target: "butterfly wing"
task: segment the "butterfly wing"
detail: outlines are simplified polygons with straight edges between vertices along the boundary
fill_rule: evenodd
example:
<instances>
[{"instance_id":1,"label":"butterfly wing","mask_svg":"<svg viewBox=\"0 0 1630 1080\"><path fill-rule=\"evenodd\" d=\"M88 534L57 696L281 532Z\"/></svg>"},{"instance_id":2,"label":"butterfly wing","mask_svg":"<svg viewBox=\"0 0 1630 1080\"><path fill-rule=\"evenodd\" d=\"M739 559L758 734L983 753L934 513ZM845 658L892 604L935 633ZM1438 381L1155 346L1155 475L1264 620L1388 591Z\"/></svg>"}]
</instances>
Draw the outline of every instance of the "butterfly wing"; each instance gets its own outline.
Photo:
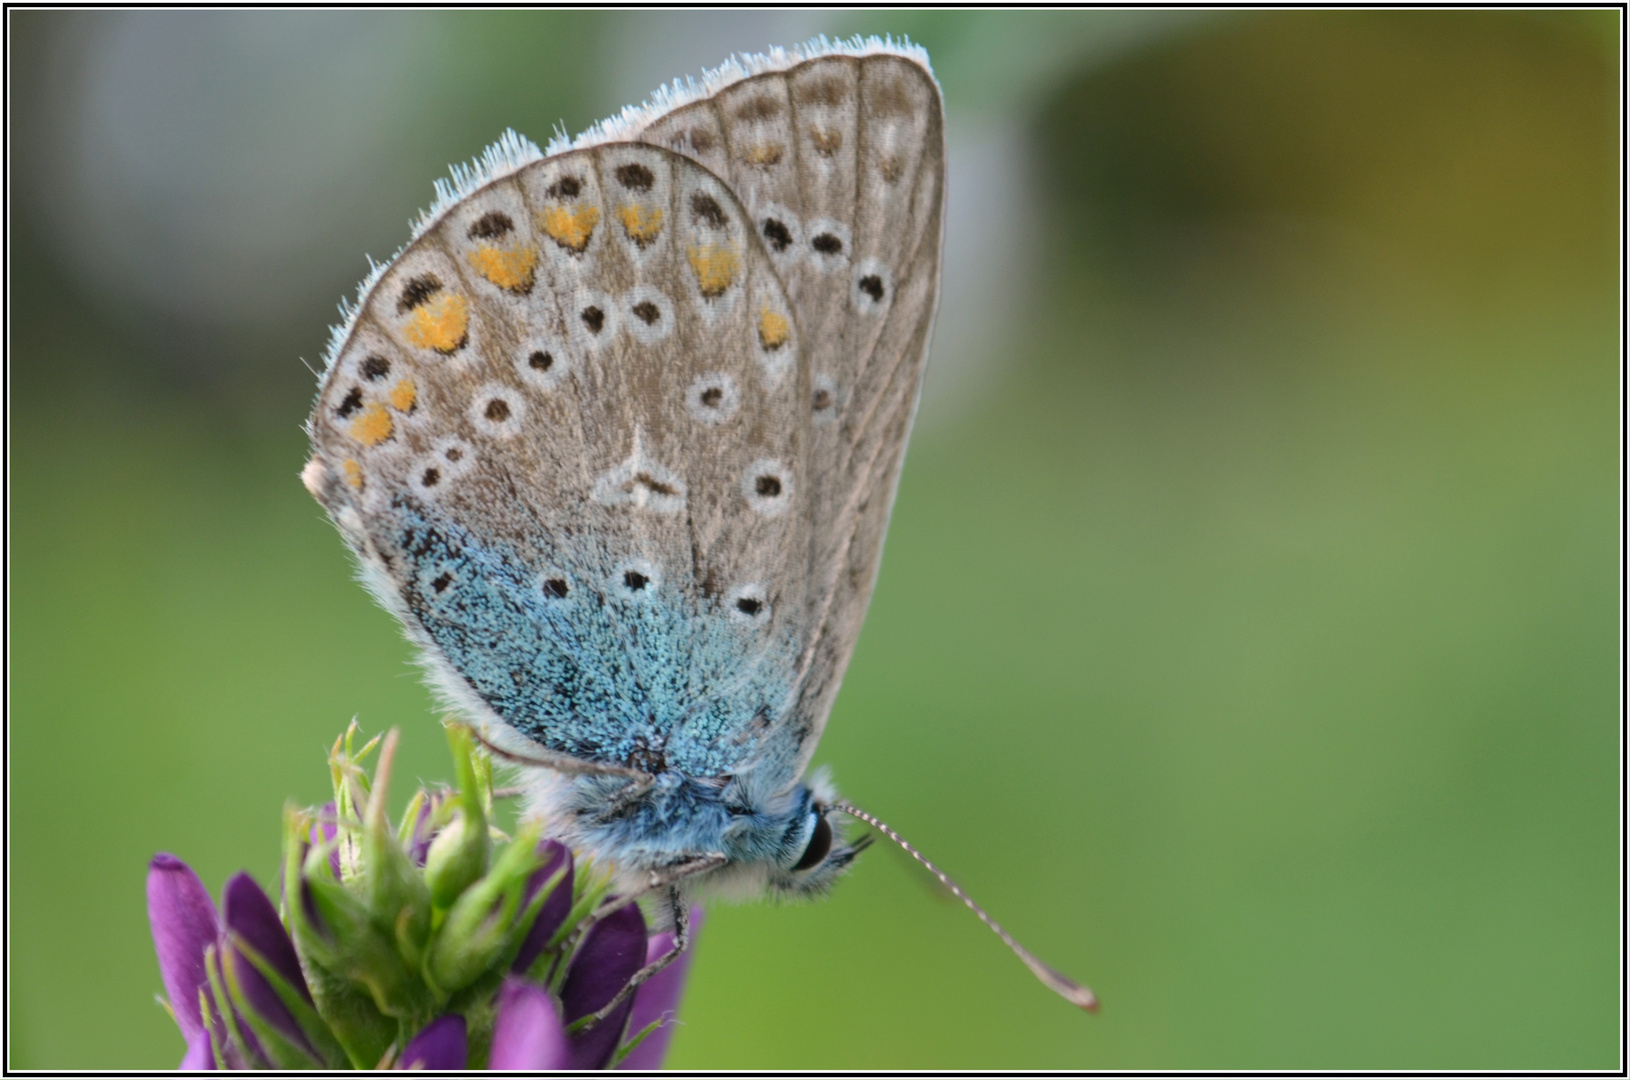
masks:
<instances>
[{"instance_id":1,"label":"butterfly wing","mask_svg":"<svg viewBox=\"0 0 1630 1080\"><path fill-rule=\"evenodd\" d=\"M561 154L521 167L453 204L392 262L368 294L327 370L309 426L316 453L305 478L358 555L366 583L403 621L443 693L502 742L511 731L564 765L724 775L752 748L754 735L795 700L798 659L806 653L811 515L794 509L810 496L811 388L790 300L744 210L721 180L680 155L652 146L608 145Z\"/></svg>"},{"instance_id":2,"label":"butterfly wing","mask_svg":"<svg viewBox=\"0 0 1630 1080\"><path fill-rule=\"evenodd\" d=\"M843 50L740 79L696 101L639 124L629 136L687 154L727 180L745 206L795 307L810 373L809 513L813 547L806 616L812 629L799 662L799 701L768 753L789 758L793 776L802 772L815 748L858 635L874 582L924 367L938 294L943 223L945 158L942 97L920 51L878 46L852 54Z\"/></svg>"}]
</instances>

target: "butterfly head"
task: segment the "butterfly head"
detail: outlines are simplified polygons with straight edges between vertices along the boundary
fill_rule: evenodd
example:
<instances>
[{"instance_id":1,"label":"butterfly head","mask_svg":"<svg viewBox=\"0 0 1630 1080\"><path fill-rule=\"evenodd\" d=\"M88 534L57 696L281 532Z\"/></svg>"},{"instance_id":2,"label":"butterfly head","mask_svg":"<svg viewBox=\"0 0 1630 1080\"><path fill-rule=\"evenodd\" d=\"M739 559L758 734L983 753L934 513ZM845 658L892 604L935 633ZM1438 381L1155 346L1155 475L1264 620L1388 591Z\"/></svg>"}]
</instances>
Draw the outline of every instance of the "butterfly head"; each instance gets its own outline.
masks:
<instances>
[{"instance_id":1,"label":"butterfly head","mask_svg":"<svg viewBox=\"0 0 1630 1080\"><path fill-rule=\"evenodd\" d=\"M616 892L645 891L653 874L661 877L688 866L674 882L699 897L747 900L768 896L780 899L818 898L826 893L870 840L868 835L851 842L843 831L848 818L833 812L839 798L824 769L804 781L769 791L765 776L739 775L724 781L699 780L668 772L630 786L626 779L606 776L569 776L547 769L523 769L520 778L529 803L525 812L546 822L551 834L619 875ZM482 741L515 764L525 764L525 758L495 746L490 729Z\"/></svg>"},{"instance_id":2,"label":"butterfly head","mask_svg":"<svg viewBox=\"0 0 1630 1080\"><path fill-rule=\"evenodd\" d=\"M871 840L864 836L851 843L843 832L844 819L830 812L836 800L836 792L824 769L794 789L793 811L786 815L780 841L775 845L773 858L766 860L765 890L780 899L812 898L823 895Z\"/></svg>"}]
</instances>

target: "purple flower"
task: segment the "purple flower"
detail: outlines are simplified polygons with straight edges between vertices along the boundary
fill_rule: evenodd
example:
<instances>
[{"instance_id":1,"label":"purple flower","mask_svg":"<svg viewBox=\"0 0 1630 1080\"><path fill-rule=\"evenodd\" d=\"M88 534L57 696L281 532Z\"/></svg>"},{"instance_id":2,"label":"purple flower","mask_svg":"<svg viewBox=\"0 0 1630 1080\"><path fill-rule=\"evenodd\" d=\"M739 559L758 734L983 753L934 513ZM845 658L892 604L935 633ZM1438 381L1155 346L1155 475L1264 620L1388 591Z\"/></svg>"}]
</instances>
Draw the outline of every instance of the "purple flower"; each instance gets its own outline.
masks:
<instances>
[{"instance_id":1,"label":"purple flower","mask_svg":"<svg viewBox=\"0 0 1630 1080\"><path fill-rule=\"evenodd\" d=\"M467 1059L467 1025L464 1017L454 1014L440 1017L421 1029L404 1050L396 1069L441 1071L465 1068Z\"/></svg>"},{"instance_id":2,"label":"purple flower","mask_svg":"<svg viewBox=\"0 0 1630 1080\"><path fill-rule=\"evenodd\" d=\"M221 948L227 985L245 1002L241 1012L256 1030L261 1043L283 1041L289 1045L267 1053L275 1060L315 1065L324 1062L324 1056L311 1042L285 1002L285 994L296 995L307 1009L315 1007L293 946L271 901L249 875L241 872L229 879L223 891Z\"/></svg>"},{"instance_id":3,"label":"purple flower","mask_svg":"<svg viewBox=\"0 0 1630 1080\"><path fill-rule=\"evenodd\" d=\"M572 1023L606 1006L644 963L646 952L646 926L638 905L628 904L594 925L578 951L560 994L566 1023ZM630 996L605 1019L571 1038L571 1067L579 1069L605 1068L617 1048L634 1001Z\"/></svg>"},{"instance_id":4,"label":"purple flower","mask_svg":"<svg viewBox=\"0 0 1630 1080\"><path fill-rule=\"evenodd\" d=\"M220 916L195 873L175 856L160 853L151 861L147 886L149 917L161 971L172 1010L188 1045L182 1069L213 1068L217 1063L217 1045L222 1048L228 1066L322 1064L325 1058L292 1013L286 998L299 997L309 1009L311 998L294 949L270 900L248 875L240 873L226 883Z\"/></svg>"},{"instance_id":5,"label":"purple flower","mask_svg":"<svg viewBox=\"0 0 1630 1080\"><path fill-rule=\"evenodd\" d=\"M615 1001L641 967L671 950L671 934L649 935L639 906L602 897L595 880L579 881L570 849L539 837L539 823L523 823L511 840L489 840L490 769L475 760L469 740L453 739L461 783L459 791L418 792L398 829L386 822L382 806L395 737L387 739L372 781L356 765L376 743L353 755L349 732L329 761L336 779L336 801L316 810L286 812L283 877L289 925L253 878L241 872L228 880L218 909L193 871L172 854L154 856L147 880L148 911L165 991L186 1044L182 1070L340 1068L547 1070L658 1067L665 1053L689 954L637 988L601 1021L573 1032L571 1026Z\"/></svg>"},{"instance_id":6,"label":"purple flower","mask_svg":"<svg viewBox=\"0 0 1630 1080\"><path fill-rule=\"evenodd\" d=\"M553 841L544 841L545 847L540 847L540 854L546 861L533 875L527 886L527 900L533 900L536 892L560 867L560 861L564 859L564 876L561 887L556 887L544 901L512 964L512 971L520 973L530 969L571 912L574 871L572 853L568 848Z\"/></svg>"},{"instance_id":7,"label":"purple flower","mask_svg":"<svg viewBox=\"0 0 1630 1080\"><path fill-rule=\"evenodd\" d=\"M622 1038L634 1038L654 1023L655 1027L615 1066L620 1069L656 1070L664 1059L690 955L689 950L639 987L632 998L599 1024L575 1036L568 1036L565 1025L604 1006L642 964L656 961L672 948L673 934L665 931L646 938L643 915L631 904L597 925L578 953L561 993L565 1016L552 997L534 983L511 975L500 992L489 1067L494 1070L599 1069L609 1065ZM701 908L692 911L693 936L701 921Z\"/></svg>"},{"instance_id":8,"label":"purple flower","mask_svg":"<svg viewBox=\"0 0 1630 1080\"><path fill-rule=\"evenodd\" d=\"M523 979L511 976L506 978L499 995L488 1068L497 1071L532 1071L565 1069L571 1062L571 1048L557 1004L544 989Z\"/></svg>"},{"instance_id":9,"label":"purple flower","mask_svg":"<svg viewBox=\"0 0 1630 1080\"><path fill-rule=\"evenodd\" d=\"M677 1010L697 935L703 922L703 909L698 906L691 910L691 947L638 989L628 1027L629 1034L636 1035L654 1023L660 1023L616 1067L631 1070L655 1070L660 1068L672 1036ZM654 962L671 949L675 937L668 930L651 936L647 948L646 964Z\"/></svg>"},{"instance_id":10,"label":"purple flower","mask_svg":"<svg viewBox=\"0 0 1630 1080\"><path fill-rule=\"evenodd\" d=\"M150 925L168 1000L173 1014L190 1048L200 1043L208 1050L207 1030L200 1009L200 991L207 989L205 950L218 939L218 922L212 900L196 874L181 860L163 852L152 859L147 880L147 900Z\"/></svg>"}]
</instances>

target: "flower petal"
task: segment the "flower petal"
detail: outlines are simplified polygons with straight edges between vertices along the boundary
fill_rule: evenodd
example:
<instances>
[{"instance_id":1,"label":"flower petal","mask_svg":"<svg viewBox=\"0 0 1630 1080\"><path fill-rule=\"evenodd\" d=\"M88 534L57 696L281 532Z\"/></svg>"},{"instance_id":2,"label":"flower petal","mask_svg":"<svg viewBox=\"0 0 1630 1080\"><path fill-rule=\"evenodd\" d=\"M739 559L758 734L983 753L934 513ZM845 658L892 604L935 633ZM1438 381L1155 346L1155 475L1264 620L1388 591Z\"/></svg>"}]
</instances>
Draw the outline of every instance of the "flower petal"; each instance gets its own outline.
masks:
<instances>
[{"instance_id":1,"label":"flower petal","mask_svg":"<svg viewBox=\"0 0 1630 1080\"><path fill-rule=\"evenodd\" d=\"M433 811L437 802L431 797L421 800L414 822L408 847L409 856L416 865L422 868L425 864L429 848L434 839L435 833L431 826Z\"/></svg>"},{"instance_id":2,"label":"flower petal","mask_svg":"<svg viewBox=\"0 0 1630 1080\"><path fill-rule=\"evenodd\" d=\"M274 906L261 888L247 873L240 872L229 880L223 890L222 920L227 930L241 938L287 982L299 991L308 1003L312 1000L294 947Z\"/></svg>"},{"instance_id":3,"label":"flower petal","mask_svg":"<svg viewBox=\"0 0 1630 1080\"><path fill-rule=\"evenodd\" d=\"M628 1029L630 1037L657 1020L663 1021L662 1026L653 1031L617 1066L621 1070L655 1070L661 1068L675 1025L675 1017L698 932L703 920L703 907L692 907L690 918L691 946L660 972L641 985L636 992ZM645 963L653 963L669 951L673 942L673 932L664 931L650 937Z\"/></svg>"},{"instance_id":4,"label":"flower petal","mask_svg":"<svg viewBox=\"0 0 1630 1080\"><path fill-rule=\"evenodd\" d=\"M628 903L593 926L585 942L577 951L561 994L565 1019L570 1023L604 1006L642 966L647 949L645 921L637 904Z\"/></svg>"},{"instance_id":5,"label":"flower petal","mask_svg":"<svg viewBox=\"0 0 1630 1080\"><path fill-rule=\"evenodd\" d=\"M529 904L536 897L537 893L559 869L563 859L569 868L573 859L569 848L555 840L545 839L537 843L536 852L541 862L541 866L529 876L522 905ZM562 881L570 887L570 869Z\"/></svg>"},{"instance_id":6,"label":"flower petal","mask_svg":"<svg viewBox=\"0 0 1630 1080\"><path fill-rule=\"evenodd\" d=\"M178 1067L178 1071L215 1071L217 1067L209 1036L207 1032L201 1030L198 1034L189 1038L186 1054Z\"/></svg>"},{"instance_id":7,"label":"flower petal","mask_svg":"<svg viewBox=\"0 0 1630 1080\"><path fill-rule=\"evenodd\" d=\"M396 1069L448 1070L465 1069L467 1057L466 1024L463 1015L449 1014L436 1019L422 1029L409 1043L396 1065Z\"/></svg>"},{"instance_id":8,"label":"flower petal","mask_svg":"<svg viewBox=\"0 0 1630 1080\"><path fill-rule=\"evenodd\" d=\"M162 852L151 859L146 886L150 926L166 992L179 1026L190 1047L202 1035L207 1046L208 1037L199 1008L199 990L207 981L204 957L206 948L217 940L218 920L210 896L195 873L180 858Z\"/></svg>"},{"instance_id":9,"label":"flower petal","mask_svg":"<svg viewBox=\"0 0 1630 1080\"><path fill-rule=\"evenodd\" d=\"M568 1024L605 1006L643 965L647 949L645 920L637 904L629 903L594 926L574 958L561 994L564 1014ZM572 1067L582 1069L604 1068L619 1043L633 1002L631 997L601 1022L572 1037Z\"/></svg>"},{"instance_id":10,"label":"flower petal","mask_svg":"<svg viewBox=\"0 0 1630 1080\"><path fill-rule=\"evenodd\" d=\"M544 900L511 967L514 973L523 973L530 968L569 913L572 901L574 867L571 850L553 840L544 840L538 846L539 855L545 859L544 865L529 878L523 906L531 902L539 888L559 869L561 859L565 860L566 872L548 898Z\"/></svg>"},{"instance_id":11,"label":"flower petal","mask_svg":"<svg viewBox=\"0 0 1630 1080\"><path fill-rule=\"evenodd\" d=\"M335 842L338 836L336 804L332 801L325 804L318 812L317 817L310 830L310 841L313 846L328 845L328 856L330 867L336 880L340 880L341 870L338 846Z\"/></svg>"},{"instance_id":12,"label":"flower petal","mask_svg":"<svg viewBox=\"0 0 1630 1080\"><path fill-rule=\"evenodd\" d=\"M511 976L506 979L499 992L488 1068L495 1071L538 1070L557 1070L565 1068L570 1062L570 1046L556 1005L547 992L535 984Z\"/></svg>"},{"instance_id":13,"label":"flower petal","mask_svg":"<svg viewBox=\"0 0 1630 1080\"><path fill-rule=\"evenodd\" d=\"M238 946L239 939L231 938L224 951L223 973L235 1002L236 1015L242 1035L256 1057L266 1060L275 1067L299 1067L320 1064L322 1059L273 987ZM277 1036L293 1046L292 1053L276 1041ZM255 1022L265 1025L260 1031L262 1037L256 1035ZM298 1060L302 1054L310 1061Z\"/></svg>"},{"instance_id":14,"label":"flower petal","mask_svg":"<svg viewBox=\"0 0 1630 1080\"><path fill-rule=\"evenodd\" d=\"M241 872L230 878L223 890L222 920L226 934L222 952L224 974L241 999L242 1006L317 1065L323 1060L273 986L242 950L249 948L310 1004L312 1000L293 946L270 899L247 873ZM262 1054L273 1060L263 1047Z\"/></svg>"}]
</instances>

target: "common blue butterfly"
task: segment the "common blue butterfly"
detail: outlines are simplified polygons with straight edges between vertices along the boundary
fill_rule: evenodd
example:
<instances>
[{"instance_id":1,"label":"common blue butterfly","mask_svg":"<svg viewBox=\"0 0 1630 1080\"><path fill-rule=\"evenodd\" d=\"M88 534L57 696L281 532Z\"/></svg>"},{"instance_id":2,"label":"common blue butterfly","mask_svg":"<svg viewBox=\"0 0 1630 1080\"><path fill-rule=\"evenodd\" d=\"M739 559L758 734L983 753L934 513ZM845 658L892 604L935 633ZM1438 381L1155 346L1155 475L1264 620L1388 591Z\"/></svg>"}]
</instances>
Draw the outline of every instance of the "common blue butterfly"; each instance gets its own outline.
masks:
<instances>
[{"instance_id":1,"label":"common blue butterfly","mask_svg":"<svg viewBox=\"0 0 1630 1080\"><path fill-rule=\"evenodd\" d=\"M981 915L1055 991L1088 1008L1093 996L1032 957L891 829L838 798L824 776L803 779L857 637L872 588L923 372L938 294L946 164L941 94L921 48L873 39L744 57L543 152L511 132L444 187L407 247L366 281L334 338L309 428L315 452L303 476L356 555L364 583L403 623L436 687L500 755L529 765L530 806L562 840L619 870L624 893L663 892L683 948L688 895L717 891L806 895L824 892L860 850L830 825L833 810L868 821L904 846Z\"/></svg>"}]
</instances>

